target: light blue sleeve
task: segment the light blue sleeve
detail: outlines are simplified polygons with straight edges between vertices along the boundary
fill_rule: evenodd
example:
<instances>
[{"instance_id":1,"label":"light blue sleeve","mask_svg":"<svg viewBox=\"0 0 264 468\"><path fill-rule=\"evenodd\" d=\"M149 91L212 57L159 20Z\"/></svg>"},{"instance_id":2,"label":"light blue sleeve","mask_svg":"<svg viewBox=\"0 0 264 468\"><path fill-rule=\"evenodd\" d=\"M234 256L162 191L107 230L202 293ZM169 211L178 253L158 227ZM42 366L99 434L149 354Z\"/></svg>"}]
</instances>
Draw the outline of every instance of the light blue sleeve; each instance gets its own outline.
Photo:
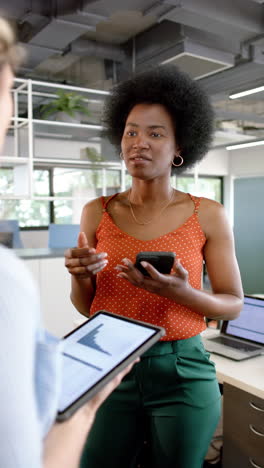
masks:
<instances>
[{"instance_id":1,"label":"light blue sleeve","mask_svg":"<svg viewBox=\"0 0 264 468\"><path fill-rule=\"evenodd\" d=\"M52 387L55 381L56 369L59 364L59 344L48 344L47 337L39 332L40 309L38 295L30 275L22 262L6 249L0 248L0 414L0 439L1 443L0 458L0 467L7 468L40 468L42 464L42 437L53 421L56 411L56 398L51 397L59 391L58 387L52 393ZM40 370L43 363L49 364ZM48 387L44 384L49 381ZM39 388L35 387L39 382Z\"/></svg>"},{"instance_id":2,"label":"light blue sleeve","mask_svg":"<svg viewBox=\"0 0 264 468\"><path fill-rule=\"evenodd\" d=\"M39 418L41 422L42 430L42 435L45 436L54 421L57 412L59 396L61 389L61 382L63 341L43 330L39 330L38 332L36 348L36 358L35 381L36 394Z\"/></svg>"}]
</instances>

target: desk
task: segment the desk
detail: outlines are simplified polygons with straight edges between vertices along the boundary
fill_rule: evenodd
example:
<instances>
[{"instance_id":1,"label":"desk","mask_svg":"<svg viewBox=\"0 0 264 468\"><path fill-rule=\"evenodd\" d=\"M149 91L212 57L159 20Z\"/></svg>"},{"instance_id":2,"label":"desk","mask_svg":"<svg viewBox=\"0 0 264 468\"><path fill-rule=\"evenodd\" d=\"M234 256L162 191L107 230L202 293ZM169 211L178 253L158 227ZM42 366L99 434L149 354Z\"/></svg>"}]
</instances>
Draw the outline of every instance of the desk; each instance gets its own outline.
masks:
<instances>
[{"instance_id":1,"label":"desk","mask_svg":"<svg viewBox=\"0 0 264 468\"><path fill-rule=\"evenodd\" d=\"M235 361L213 353L211 353L211 360L215 363L217 376L220 383L228 383L263 399L264 399L264 354L260 356L242 361ZM202 337L217 336L220 332L209 328L204 332L202 333Z\"/></svg>"},{"instance_id":2,"label":"desk","mask_svg":"<svg viewBox=\"0 0 264 468\"><path fill-rule=\"evenodd\" d=\"M264 468L264 355L237 362L221 356L211 353L211 359L215 364L218 381L223 384L224 405L223 412L223 468ZM202 333L202 337L217 336L219 331L208 329Z\"/></svg>"}]
</instances>

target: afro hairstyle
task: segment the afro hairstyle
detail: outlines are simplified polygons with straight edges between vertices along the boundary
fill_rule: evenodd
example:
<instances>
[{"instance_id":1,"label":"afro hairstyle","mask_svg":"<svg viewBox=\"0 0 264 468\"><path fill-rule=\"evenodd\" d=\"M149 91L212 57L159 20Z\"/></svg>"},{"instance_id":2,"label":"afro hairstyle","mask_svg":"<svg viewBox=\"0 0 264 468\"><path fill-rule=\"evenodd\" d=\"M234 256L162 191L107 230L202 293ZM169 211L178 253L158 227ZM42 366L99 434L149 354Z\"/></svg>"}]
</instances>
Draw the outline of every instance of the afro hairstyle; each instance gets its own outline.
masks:
<instances>
[{"instance_id":1,"label":"afro hairstyle","mask_svg":"<svg viewBox=\"0 0 264 468\"><path fill-rule=\"evenodd\" d=\"M171 116L174 123L175 137L184 161L183 165L177 168L172 165L172 173L179 173L193 166L196 162L200 161L209 150L212 139L214 127L214 116L213 109L208 97L197 81L192 80L189 75L181 71L175 65L162 65L134 76L116 85L105 102L103 122L105 129L105 134L113 145L120 151L120 145L128 115L134 106L141 103L163 105Z\"/></svg>"}]
</instances>

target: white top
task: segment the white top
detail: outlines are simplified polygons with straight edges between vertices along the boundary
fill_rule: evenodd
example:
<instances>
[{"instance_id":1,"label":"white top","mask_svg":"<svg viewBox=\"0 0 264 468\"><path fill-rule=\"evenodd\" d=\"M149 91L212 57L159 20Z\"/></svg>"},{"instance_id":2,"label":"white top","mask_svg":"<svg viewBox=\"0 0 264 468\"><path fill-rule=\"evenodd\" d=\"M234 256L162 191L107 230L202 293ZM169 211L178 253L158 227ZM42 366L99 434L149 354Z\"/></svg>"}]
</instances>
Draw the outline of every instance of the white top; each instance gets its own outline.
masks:
<instances>
[{"instance_id":1,"label":"white top","mask_svg":"<svg viewBox=\"0 0 264 468\"><path fill-rule=\"evenodd\" d=\"M4 468L40 468L42 464L42 440L54 420L56 413L59 391L61 360L61 349L62 345L59 340L48 335L41 329L39 298L35 285L24 263L15 257L12 251L0 246L0 409L1 413L0 422L0 438L1 442L0 459L0 466Z\"/></svg>"}]
</instances>

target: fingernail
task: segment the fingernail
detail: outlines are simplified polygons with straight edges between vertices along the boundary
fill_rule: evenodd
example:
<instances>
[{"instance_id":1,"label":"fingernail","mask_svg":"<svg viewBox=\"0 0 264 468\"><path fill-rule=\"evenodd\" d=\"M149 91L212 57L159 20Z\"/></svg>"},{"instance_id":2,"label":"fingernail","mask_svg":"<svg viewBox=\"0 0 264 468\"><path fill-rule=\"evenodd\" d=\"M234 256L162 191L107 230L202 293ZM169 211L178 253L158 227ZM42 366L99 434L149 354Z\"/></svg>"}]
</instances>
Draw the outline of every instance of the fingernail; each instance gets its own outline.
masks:
<instances>
[{"instance_id":1,"label":"fingernail","mask_svg":"<svg viewBox=\"0 0 264 468\"><path fill-rule=\"evenodd\" d=\"M148 265L145 261L141 261L143 262L140 262L143 267L147 267Z\"/></svg>"},{"instance_id":2,"label":"fingernail","mask_svg":"<svg viewBox=\"0 0 264 468\"><path fill-rule=\"evenodd\" d=\"M99 259L100 258L104 258L107 257L107 253L102 253L98 254Z\"/></svg>"},{"instance_id":3,"label":"fingernail","mask_svg":"<svg viewBox=\"0 0 264 468\"><path fill-rule=\"evenodd\" d=\"M131 262L130 261L129 259L125 258L121 261L127 266L129 266Z\"/></svg>"}]
</instances>

